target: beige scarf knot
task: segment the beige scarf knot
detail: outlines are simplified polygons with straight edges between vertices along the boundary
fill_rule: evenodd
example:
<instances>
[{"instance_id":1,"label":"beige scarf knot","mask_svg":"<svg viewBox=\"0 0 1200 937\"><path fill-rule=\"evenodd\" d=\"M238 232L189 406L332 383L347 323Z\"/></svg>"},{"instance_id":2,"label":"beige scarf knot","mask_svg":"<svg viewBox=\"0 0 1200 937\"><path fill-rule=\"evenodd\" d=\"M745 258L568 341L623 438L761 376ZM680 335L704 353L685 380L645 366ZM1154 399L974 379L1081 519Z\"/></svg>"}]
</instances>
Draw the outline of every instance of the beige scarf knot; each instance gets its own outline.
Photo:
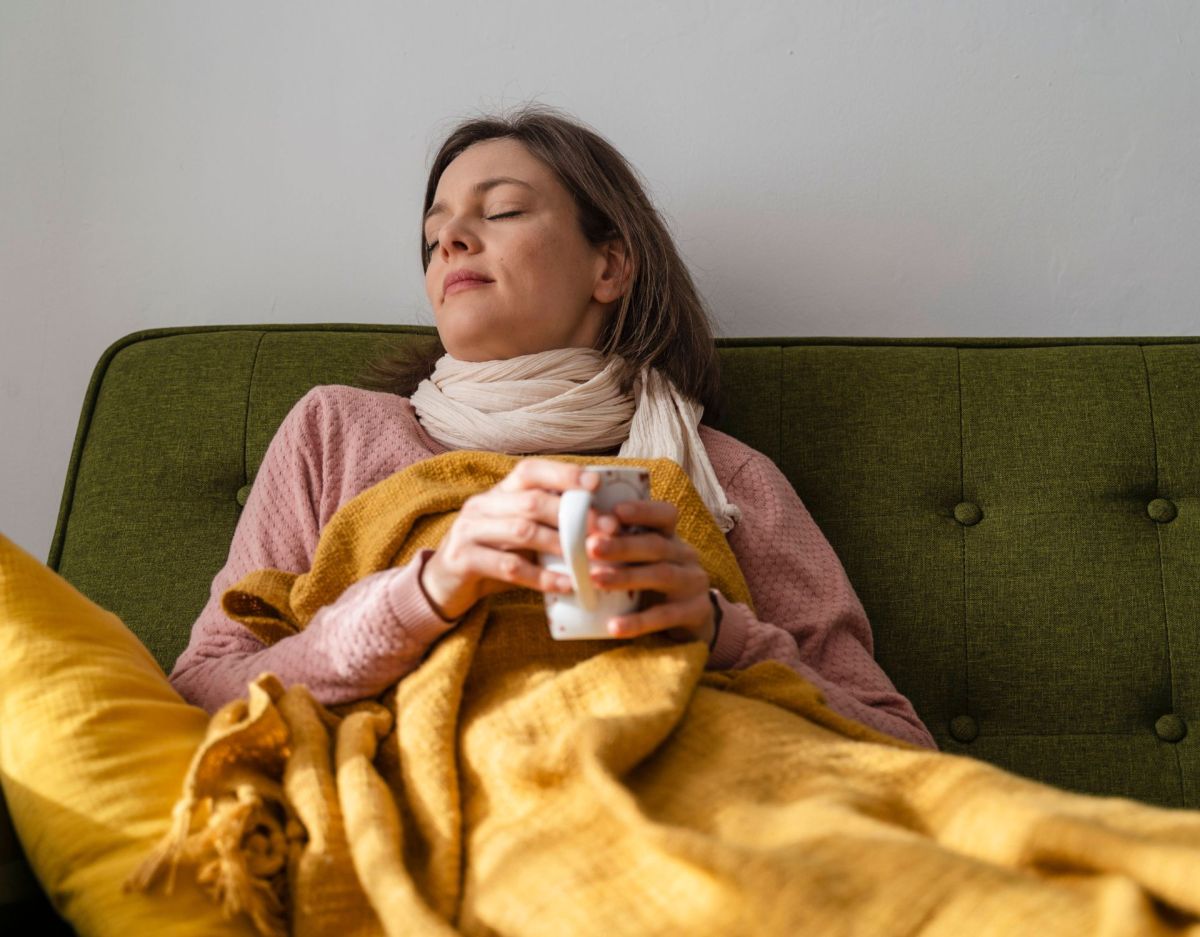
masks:
<instances>
[{"instance_id":1,"label":"beige scarf knot","mask_svg":"<svg viewBox=\"0 0 1200 937\"><path fill-rule=\"evenodd\" d=\"M602 452L620 445L618 456L636 458L669 457L683 468L723 532L729 532L741 515L737 506L728 502L697 431L704 408L685 398L659 370L642 368L629 395L621 392L617 379L618 362L588 348L564 348L499 360L466 363L446 354L410 398L419 419L431 436L449 447L518 454Z\"/></svg>"}]
</instances>

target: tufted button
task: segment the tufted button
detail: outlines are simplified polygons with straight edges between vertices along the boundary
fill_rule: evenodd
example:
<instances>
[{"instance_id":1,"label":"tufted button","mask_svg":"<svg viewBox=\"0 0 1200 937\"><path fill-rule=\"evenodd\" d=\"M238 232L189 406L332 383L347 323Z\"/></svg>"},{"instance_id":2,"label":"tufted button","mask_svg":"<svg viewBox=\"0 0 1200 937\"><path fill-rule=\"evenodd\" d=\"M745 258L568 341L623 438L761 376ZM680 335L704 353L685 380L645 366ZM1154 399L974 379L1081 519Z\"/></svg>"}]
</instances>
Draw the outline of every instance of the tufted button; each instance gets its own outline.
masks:
<instances>
[{"instance_id":1,"label":"tufted button","mask_svg":"<svg viewBox=\"0 0 1200 937\"><path fill-rule=\"evenodd\" d=\"M950 723L950 734L956 741L968 743L974 740L978 735L978 726L976 720L969 715L963 715L955 716Z\"/></svg>"},{"instance_id":2,"label":"tufted button","mask_svg":"<svg viewBox=\"0 0 1200 937\"><path fill-rule=\"evenodd\" d=\"M1182 740L1187 735L1187 727L1183 719L1176 714L1170 713L1159 717L1155 724L1155 732L1161 740L1174 743Z\"/></svg>"},{"instance_id":3,"label":"tufted button","mask_svg":"<svg viewBox=\"0 0 1200 937\"><path fill-rule=\"evenodd\" d=\"M1172 501L1162 498L1157 498L1148 503L1147 510L1148 515L1155 521L1159 523L1168 523L1177 517L1177 507Z\"/></svg>"},{"instance_id":4,"label":"tufted button","mask_svg":"<svg viewBox=\"0 0 1200 937\"><path fill-rule=\"evenodd\" d=\"M983 515L982 511L977 504L970 502L961 502L954 507L953 514L956 520L961 524L965 526L972 526L978 523L982 519Z\"/></svg>"},{"instance_id":5,"label":"tufted button","mask_svg":"<svg viewBox=\"0 0 1200 937\"><path fill-rule=\"evenodd\" d=\"M247 484L239 488L236 494L236 500L239 506L243 506L246 504L251 488L251 484Z\"/></svg>"}]
</instances>

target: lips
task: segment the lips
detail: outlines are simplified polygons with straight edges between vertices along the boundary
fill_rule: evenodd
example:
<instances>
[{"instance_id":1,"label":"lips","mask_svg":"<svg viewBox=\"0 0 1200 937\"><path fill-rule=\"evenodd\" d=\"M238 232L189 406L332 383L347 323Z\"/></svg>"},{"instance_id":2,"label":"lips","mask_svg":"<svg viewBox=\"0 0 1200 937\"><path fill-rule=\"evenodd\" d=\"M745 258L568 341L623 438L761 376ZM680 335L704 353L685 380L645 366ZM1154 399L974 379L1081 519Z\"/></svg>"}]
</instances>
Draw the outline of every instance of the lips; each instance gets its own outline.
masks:
<instances>
[{"instance_id":1,"label":"lips","mask_svg":"<svg viewBox=\"0 0 1200 937\"><path fill-rule=\"evenodd\" d=\"M480 273L465 269L450 272L445 278L443 286L444 295L449 295L453 293L485 285L494 281Z\"/></svg>"}]
</instances>

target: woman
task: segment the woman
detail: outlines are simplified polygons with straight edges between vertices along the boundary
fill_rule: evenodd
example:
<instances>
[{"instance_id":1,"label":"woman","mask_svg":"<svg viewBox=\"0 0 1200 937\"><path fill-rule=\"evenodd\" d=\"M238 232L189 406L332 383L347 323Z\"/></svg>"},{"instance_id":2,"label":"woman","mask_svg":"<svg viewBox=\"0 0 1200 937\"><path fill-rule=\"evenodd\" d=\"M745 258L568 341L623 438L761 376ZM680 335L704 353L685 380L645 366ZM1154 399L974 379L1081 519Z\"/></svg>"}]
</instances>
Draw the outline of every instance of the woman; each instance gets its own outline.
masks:
<instances>
[{"instance_id":1,"label":"woman","mask_svg":"<svg viewBox=\"0 0 1200 937\"><path fill-rule=\"evenodd\" d=\"M328 385L314 388L290 411L270 444L237 528L229 557L170 679L184 697L210 711L245 692L247 681L269 669L285 683L303 682L326 705L374 696L417 666L429 647L485 595L516 588L570 592L569 580L536 565L537 551L558 552L556 517L560 492L594 482L578 466L536 455L567 452L672 457L684 467L731 544L754 597L756 613L712 590L694 551L675 537L676 507L668 502L632 502L595 521L587 543L598 588L648 590L661 601L609 623L615 637L655 633L710 644L710 669L744 668L768 658L783 662L820 687L833 709L893 736L936 748L914 710L873 660L871 628L839 561L783 475L766 456L698 421L717 404L717 358L704 309L669 234L626 161L599 135L543 107L528 107L510 119L469 119L451 133L432 164L424 204L422 258L440 343L428 359L394 367L390 392ZM256 568L301 572L309 567L321 529L341 504L407 465L456 447L530 455L492 489L469 500L436 550L423 550L410 564L365 577L320 611L302 632L265 647L219 607L225 589Z\"/></svg>"}]
</instances>

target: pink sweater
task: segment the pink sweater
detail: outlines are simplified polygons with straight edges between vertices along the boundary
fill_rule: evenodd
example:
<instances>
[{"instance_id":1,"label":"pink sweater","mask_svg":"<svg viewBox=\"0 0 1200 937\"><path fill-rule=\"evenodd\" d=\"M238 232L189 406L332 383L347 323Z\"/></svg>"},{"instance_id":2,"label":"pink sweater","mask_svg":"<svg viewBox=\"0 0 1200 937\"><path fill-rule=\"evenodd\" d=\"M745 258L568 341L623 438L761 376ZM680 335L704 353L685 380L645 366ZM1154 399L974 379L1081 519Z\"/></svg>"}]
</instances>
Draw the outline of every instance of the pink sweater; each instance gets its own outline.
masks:
<instances>
[{"instance_id":1,"label":"pink sweater","mask_svg":"<svg viewBox=\"0 0 1200 937\"><path fill-rule=\"evenodd\" d=\"M453 627L431 607L416 578L431 551L424 550L407 565L367 576L317 613L303 632L267 646L221 611L220 599L225 590L254 569L271 568L300 573L309 569L320 532L339 506L394 472L447 450L424 431L407 397L337 385L315 386L289 412L271 441L235 531L227 562L214 578L209 599L192 630L189 645L177 661L169 680L184 698L211 711L244 694L248 681L269 670L287 684L303 682L322 703L332 704L373 696L416 667L432 643ZM708 668L737 670L768 659L782 662L820 687L834 710L895 737L936 749L936 744L910 704L874 661L871 626L838 558L785 477L768 457L711 427L701 426L700 437L729 500L741 508L742 518L728 536L751 591L759 615L716 594L723 615Z\"/></svg>"}]
</instances>

